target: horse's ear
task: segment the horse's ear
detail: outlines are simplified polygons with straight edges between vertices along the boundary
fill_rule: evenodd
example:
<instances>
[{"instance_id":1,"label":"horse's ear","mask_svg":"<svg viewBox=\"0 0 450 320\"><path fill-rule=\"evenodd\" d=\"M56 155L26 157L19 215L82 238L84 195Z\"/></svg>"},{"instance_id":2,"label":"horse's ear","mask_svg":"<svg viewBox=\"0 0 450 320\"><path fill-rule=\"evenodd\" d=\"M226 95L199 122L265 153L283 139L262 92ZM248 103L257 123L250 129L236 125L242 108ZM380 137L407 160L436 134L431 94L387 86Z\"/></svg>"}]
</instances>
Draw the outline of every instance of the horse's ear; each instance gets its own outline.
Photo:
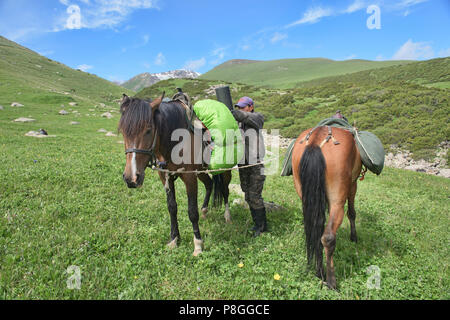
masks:
<instances>
[{"instance_id":1,"label":"horse's ear","mask_svg":"<svg viewBox=\"0 0 450 320\"><path fill-rule=\"evenodd\" d=\"M129 101L130 99L124 92L122 98L121 102L122 104Z\"/></svg>"},{"instance_id":2,"label":"horse's ear","mask_svg":"<svg viewBox=\"0 0 450 320\"><path fill-rule=\"evenodd\" d=\"M131 100L130 99L125 93L123 93L123 97L122 97L120 109L121 113L123 113L125 111L127 103Z\"/></svg>"},{"instance_id":3,"label":"horse's ear","mask_svg":"<svg viewBox=\"0 0 450 320\"><path fill-rule=\"evenodd\" d=\"M157 98L150 103L150 105L152 109L152 110L156 110L158 108L162 101L165 95L165 90L162 95L160 96L162 97Z\"/></svg>"}]
</instances>

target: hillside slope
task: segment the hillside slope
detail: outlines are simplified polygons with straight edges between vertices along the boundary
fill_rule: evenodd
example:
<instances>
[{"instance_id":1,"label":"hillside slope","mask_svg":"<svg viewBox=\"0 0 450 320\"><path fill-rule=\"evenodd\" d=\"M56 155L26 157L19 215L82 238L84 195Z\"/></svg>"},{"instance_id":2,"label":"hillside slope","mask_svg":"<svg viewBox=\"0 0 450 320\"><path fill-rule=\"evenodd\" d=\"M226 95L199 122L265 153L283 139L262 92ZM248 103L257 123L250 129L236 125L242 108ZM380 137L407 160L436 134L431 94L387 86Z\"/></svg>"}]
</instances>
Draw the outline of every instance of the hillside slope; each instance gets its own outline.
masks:
<instances>
[{"instance_id":1,"label":"hillside slope","mask_svg":"<svg viewBox=\"0 0 450 320\"><path fill-rule=\"evenodd\" d=\"M60 63L42 56L5 38L0 36L0 104L7 105L16 100L36 102L36 99L41 102L59 101L63 102L73 100L82 101L91 103L110 102L121 97L122 92L133 94L133 92L106 80L91 74L70 68Z\"/></svg>"},{"instance_id":2,"label":"hillside slope","mask_svg":"<svg viewBox=\"0 0 450 320\"><path fill-rule=\"evenodd\" d=\"M212 80L219 80L231 82L239 82L254 85L281 88L288 88L293 87L295 83L302 81L306 81L329 76L340 75L365 70L390 66L402 64L411 63L411 61L379 61L357 60L336 61L328 59L318 58L303 58L299 59L288 59L265 61L248 61L251 63L233 63L233 59L218 66L206 73L200 76L201 79Z\"/></svg>"},{"instance_id":3,"label":"hillside slope","mask_svg":"<svg viewBox=\"0 0 450 320\"><path fill-rule=\"evenodd\" d=\"M194 102L200 99L209 98L215 99L214 86L225 84L230 86L233 101L237 101L241 96L248 95L255 100L257 111L265 115L265 129L279 129L282 136L293 138L298 136L302 131L314 126L321 120L332 115L339 109L351 122L355 121L359 129L373 132L380 138L387 151L394 145L412 151L414 159L432 160L438 145L444 141L450 141L450 129L448 125L450 121L450 90L446 85L450 80L450 58L441 58L409 64L359 72L351 74L320 79L297 84L298 88L281 90L272 88L265 88L238 83L198 79L194 80L172 80L162 81L136 94L141 97L155 97L165 90L168 97L175 92L175 87L180 87L193 97ZM450 163L449 154L446 163Z\"/></svg>"}]
</instances>

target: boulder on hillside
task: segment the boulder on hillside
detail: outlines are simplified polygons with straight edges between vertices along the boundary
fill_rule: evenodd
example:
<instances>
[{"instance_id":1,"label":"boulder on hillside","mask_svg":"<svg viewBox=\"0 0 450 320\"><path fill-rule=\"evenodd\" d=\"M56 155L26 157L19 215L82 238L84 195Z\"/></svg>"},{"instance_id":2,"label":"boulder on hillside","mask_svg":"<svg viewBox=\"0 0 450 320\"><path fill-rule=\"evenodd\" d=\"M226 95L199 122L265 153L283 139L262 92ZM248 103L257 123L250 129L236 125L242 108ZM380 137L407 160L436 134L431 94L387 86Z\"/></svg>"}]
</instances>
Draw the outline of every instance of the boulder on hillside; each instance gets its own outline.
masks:
<instances>
[{"instance_id":1,"label":"boulder on hillside","mask_svg":"<svg viewBox=\"0 0 450 320\"><path fill-rule=\"evenodd\" d=\"M23 107L24 105L20 103L16 102L12 102L11 105L13 107Z\"/></svg>"},{"instance_id":2,"label":"boulder on hillside","mask_svg":"<svg viewBox=\"0 0 450 320\"><path fill-rule=\"evenodd\" d=\"M59 112L60 115L66 115L70 113L64 110L62 110L60 111Z\"/></svg>"},{"instance_id":3,"label":"boulder on hillside","mask_svg":"<svg viewBox=\"0 0 450 320\"><path fill-rule=\"evenodd\" d=\"M21 123L31 122L35 121L35 119L23 117L21 117L16 119L15 118L14 122L23 122Z\"/></svg>"},{"instance_id":4,"label":"boulder on hillside","mask_svg":"<svg viewBox=\"0 0 450 320\"><path fill-rule=\"evenodd\" d=\"M106 112L102 114L101 113L101 117L105 117L109 119L110 119L114 116L109 112Z\"/></svg>"},{"instance_id":5,"label":"boulder on hillside","mask_svg":"<svg viewBox=\"0 0 450 320\"><path fill-rule=\"evenodd\" d=\"M50 135L46 134L48 135L41 133L43 132L37 131L30 131L26 133L25 136L29 136L38 138L55 137L57 136L54 135Z\"/></svg>"},{"instance_id":6,"label":"boulder on hillside","mask_svg":"<svg viewBox=\"0 0 450 320\"><path fill-rule=\"evenodd\" d=\"M72 106L77 106L77 103L75 102L69 102L69 105Z\"/></svg>"}]
</instances>

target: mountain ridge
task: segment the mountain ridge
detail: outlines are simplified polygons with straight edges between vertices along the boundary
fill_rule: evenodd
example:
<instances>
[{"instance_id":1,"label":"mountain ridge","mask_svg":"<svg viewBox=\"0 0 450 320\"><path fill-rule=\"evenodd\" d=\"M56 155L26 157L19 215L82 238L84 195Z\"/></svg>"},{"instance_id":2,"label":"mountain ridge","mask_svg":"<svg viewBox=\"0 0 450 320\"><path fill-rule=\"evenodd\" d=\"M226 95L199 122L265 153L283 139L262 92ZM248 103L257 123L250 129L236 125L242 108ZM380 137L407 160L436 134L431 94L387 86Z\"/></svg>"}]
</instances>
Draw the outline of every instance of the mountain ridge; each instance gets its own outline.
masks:
<instances>
[{"instance_id":1,"label":"mountain ridge","mask_svg":"<svg viewBox=\"0 0 450 320\"><path fill-rule=\"evenodd\" d=\"M401 60L375 61L359 59L345 60L333 60L326 58L291 58L289 59L282 59L262 61L237 59L229 60L201 75L200 79L225 81L232 82L238 82L253 85L276 88L293 88L297 82L308 81L324 77L335 76L372 69L403 64L414 63L417 61ZM238 62L243 60L243 64Z\"/></svg>"},{"instance_id":2,"label":"mountain ridge","mask_svg":"<svg viewBox=\"0 0 450 320\"><path fill-rule=\"evenodd\" d=\"M191 70L179 69L158 73L153 73L145 72L137 75L121 84L121 86L134 91L138 91L144 88L152 85L160 81L164 80L182 78L190 78L194 79L200 76L200 73Z\"/></svg>"}]
</instances>

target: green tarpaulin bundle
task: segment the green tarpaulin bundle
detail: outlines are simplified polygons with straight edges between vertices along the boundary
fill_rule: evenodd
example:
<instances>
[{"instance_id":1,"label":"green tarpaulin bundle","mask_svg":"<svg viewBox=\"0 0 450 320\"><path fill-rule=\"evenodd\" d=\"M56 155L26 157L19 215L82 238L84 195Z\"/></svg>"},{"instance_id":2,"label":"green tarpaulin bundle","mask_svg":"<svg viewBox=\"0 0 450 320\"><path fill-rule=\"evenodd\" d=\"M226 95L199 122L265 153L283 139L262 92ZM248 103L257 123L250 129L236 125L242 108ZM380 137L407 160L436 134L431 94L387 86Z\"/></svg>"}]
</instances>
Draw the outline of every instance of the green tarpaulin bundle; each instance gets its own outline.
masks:
<instances>
[{"instance_id":1,"label":"green tarpaulin bundle","mask_svg":"<svg viewBox=\"0 0 450 320\"><path fill-rule=\"evenodd\" d=\"M355 139L357 147L359 151L363 165L367 167L368 170L378 175L382 172L384 165L385 153L383 145L376 135L370 132L357 130L346 121L342 119L328 118L319 122L316 127L323 126L328 126L340 128L350 131L353 135ZM283 163L281 176L285 176L292 175L292 152L295 141L294 139L289 146Z\"/></svg>"},{"instance_id":2,"label":"green tarpaulin bundle","mask_svg":"<svg viewBox=\"0 0 450 320\"><path fill-rule=\"evenodd\" d=\"M237 123L234 117L226 105L218 101L210 99L205 99L197 102L193 107L196 115L208 129L211 135L211 139L214 143L210 161L208 168L212 170L230 168L234 167L242 158L244 153L244 150L241 133ZM221 172L215 172L212 174L218 174Z\"/></svg>"}]
</instances>

